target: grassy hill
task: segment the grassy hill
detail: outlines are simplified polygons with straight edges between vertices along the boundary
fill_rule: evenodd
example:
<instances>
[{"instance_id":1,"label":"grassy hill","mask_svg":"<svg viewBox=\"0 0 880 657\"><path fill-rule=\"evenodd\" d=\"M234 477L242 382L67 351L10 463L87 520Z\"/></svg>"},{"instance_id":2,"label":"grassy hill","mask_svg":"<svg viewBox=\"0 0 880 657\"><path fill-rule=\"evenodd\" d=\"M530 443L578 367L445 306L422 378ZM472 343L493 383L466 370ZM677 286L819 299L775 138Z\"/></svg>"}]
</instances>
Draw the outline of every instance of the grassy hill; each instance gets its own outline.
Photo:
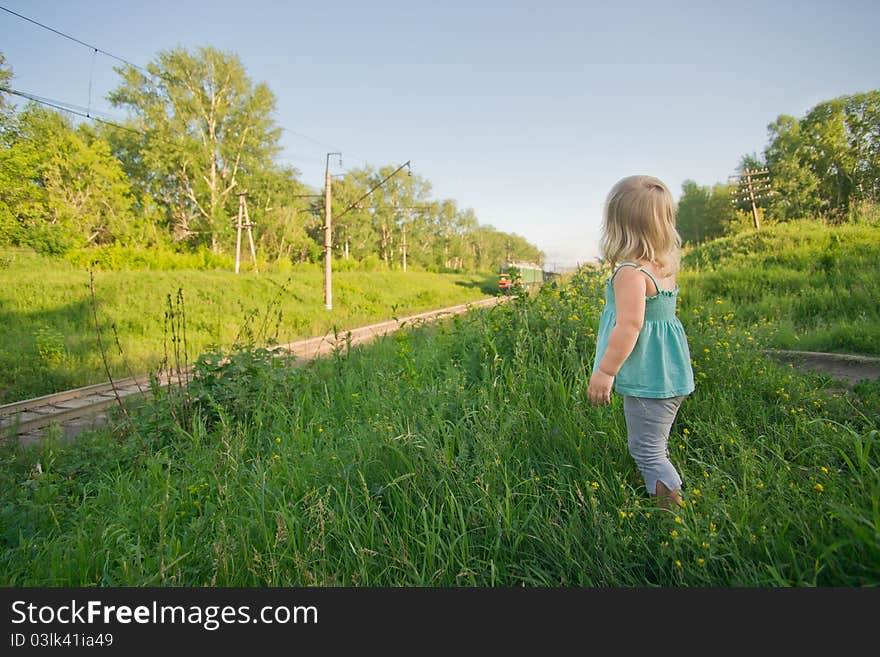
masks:
<instances>
[{"instance_id":1,"label":"grassy hill","mask_svg":"<svg viewBox=\"0 0 880 657\"><path fill-rule=\"evenodd\" d=\"M775 364L761 353L789 324L801 339L829 326L852 348L841 316L877 307L877 269L857 266L872 245L870 229L800 224L710 243L686 256L681 313L692 354L698 388L684 403L670 435L670 455L684 478L684 508L661 511L647 494L628 451L621 399L616 394L610 407L594 408L585 399L606 272L585 270L512 303L401 333L299 369L279 367L257 351L241 352L229 368L211 368L189 397L158 400L116 431L84 435L72 446L49 442L33 452L7 448L0 463L0 581L3 585L376 586L859 586L880 584L880 433L880 395L874 383L847 395L824 389L824 379ZM798 309L814 288L812 274L832 287L814 318ZM823 239L840 238L828 276L814 268Z\"/></svg>"},{"instance_id":2,"label":"grassy hill","mask_svg":"<svg viewBox=\"0 0 880 657\"><path fill-rule=\"evenodd\" d=\"M880 226L865 224L830 226L814 220L767 226L760 231L751 231L698 246L684 254L681 283L687 307L710 306L719 298L730 304L741 322L759 324L761 331L768 334L770 345L778 348L880 355Z\"/></svg>"},{"instance_id":3,"label":"grassy hill","mask_svg":"<svg viewBox=\"0 0 880 657\"><path fill-rule=\"evenodd\" d=\"M97 271L94 282L101 335L114 378L156 370L171 347L165 312L179 309L178 292L182 291L190 362L211 345L229 348L237 341L276 339L279 343L326 333L335 326L341 330L410 313L462 303L494 294L498 289L493 276L390 271L336 271L333 278L333 311L324 308L322 268L304 265L291 271L256 274L214 270L141 270ZM43 257L25 250L0 252L0 326L4 327L0 348L0 404L107 380L98 344L88 271L62 260Z\"/></svg>"}]
</instances>

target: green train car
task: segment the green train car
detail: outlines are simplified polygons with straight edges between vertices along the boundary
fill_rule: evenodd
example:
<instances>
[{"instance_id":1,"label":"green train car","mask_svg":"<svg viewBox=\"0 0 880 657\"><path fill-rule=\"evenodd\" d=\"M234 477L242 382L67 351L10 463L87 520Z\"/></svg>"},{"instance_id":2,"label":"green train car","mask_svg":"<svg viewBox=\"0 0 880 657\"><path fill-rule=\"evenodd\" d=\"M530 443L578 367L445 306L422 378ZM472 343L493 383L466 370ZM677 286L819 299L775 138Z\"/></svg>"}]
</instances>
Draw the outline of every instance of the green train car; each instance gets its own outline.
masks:
<instances>
[{"instance_id":1,"label":"green train car","mask_svg":"<svg viewBox=\"0 0 880 657\"><path fill-rule=\"evenodd\" d=\"M533 286L542 284L545 279L545 274L541 266L533 263L513 262L509 262L502 265L499 269L499 290L506 293L516 290L518 288L528 289Z\"/></svg>"}]
</instances>

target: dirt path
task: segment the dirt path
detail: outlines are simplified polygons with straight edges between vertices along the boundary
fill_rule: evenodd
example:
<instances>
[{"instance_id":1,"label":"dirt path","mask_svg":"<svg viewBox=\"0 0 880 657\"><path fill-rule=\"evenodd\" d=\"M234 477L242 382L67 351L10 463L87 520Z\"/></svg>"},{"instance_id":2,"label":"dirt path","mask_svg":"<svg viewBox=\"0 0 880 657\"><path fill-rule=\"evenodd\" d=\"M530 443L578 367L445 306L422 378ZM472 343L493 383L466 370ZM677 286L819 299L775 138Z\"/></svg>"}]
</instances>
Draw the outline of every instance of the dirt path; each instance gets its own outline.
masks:
<instances>
[{"instance_id":1,"label":"dirt path","mask_svg":"<svg viewBox=\"0 0 880 657\"><path fill-rule=\"evenodd\" d=\"M880 379L880 358L859 355L787 350L765 350L766 354L778 362L790 363L796 368L802 371L812 371L824 374L851 387L862 381Z\"/></svg>"}]
</instances>

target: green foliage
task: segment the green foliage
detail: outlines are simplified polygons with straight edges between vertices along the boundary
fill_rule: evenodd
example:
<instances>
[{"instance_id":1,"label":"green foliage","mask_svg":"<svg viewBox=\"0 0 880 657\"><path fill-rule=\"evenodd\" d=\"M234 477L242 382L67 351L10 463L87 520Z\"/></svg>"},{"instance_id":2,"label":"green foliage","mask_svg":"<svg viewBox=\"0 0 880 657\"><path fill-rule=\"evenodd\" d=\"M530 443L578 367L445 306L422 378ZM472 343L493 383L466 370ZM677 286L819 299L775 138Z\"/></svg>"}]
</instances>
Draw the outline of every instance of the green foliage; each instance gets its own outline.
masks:
<instances>
[{"instance_id":1,"label":"green foliage","mask_svg":"<svg viewBox=\"0 0 880 657\"><path fill-rule=\"evenodd\" d=\"M764 152L776 195L770 199L769 209L773 217L783 220L812 217L820 214L836 220L852 219L852 210L865 201L876 203L880 197L880 89L864 93L844 96L817 104L800 120L782 114L768 127L770 142Z\"/></svg>"},{"instance_id":2,"label":"green foliage","mask_svg":"<svg viewBox=\"0 0 880 657\"><path fill-rule=\"evenodd\" d=\"M520 236L499 231L491 226L480 226L472 209L459 209L453 200L433 201L428 199L431 187L429 182L417 174L393 176L383 185L377 186L395 170L389 166L377 170L367 167L350 171L343 180L333 181L334 249L338 259L362 259L376 254L387 269L402 269L405 237L407 266L436 271L484 271L496 268L510 257L538 262L543 261L543 253ZM309 234L316 243L323 241L323 222L317 221L308 226ZM366 198L362 198L373 187L377 188ZM321 209L314 207L315 214L321 217Z\"/></svg>"},{"instance_id":3,"label":"green foliage","mask_svg":"<svg viewBox=\"0 0 880 657\"><path fill-rule=\"evenodd\" d=\"M8 65L4 55L0 51L0 88L9 87L14 74ZM5 94L0 94L0 132L4 131L6 123L12 114L9 104Z\"/></svg>"},{"instance_id":4,"label":"green foliage","mask_svg":"<svg viewBox=\"0 0 880 657\"><path fill-rule=\"evenodd\" d=\"M291 367L294 358L281 358L265 347L238 344L233 346L229 353L219 350L200 355L193 369L193 379L187 388L187 397L192 406L191 412L196 413L209 427L224 419L246 422L267 402L266 395L269 391L277 391L294 382Z\"/></svg>"},{"instance_id":5,"label":"green foliage","mask_svg":"<svg viewBox=\"0 0 880 657\"><path fill-rule=\"evenodd\" d=\"M700 243L741 229L745 221L743 214L736 211L731 202L732 186L717 183L714 187L702 187L687 179L682 186L682 195L678 203L676 221L677 229L684 243Z\"/></svg>"},{"instance_id":6,"label":"green foliage","mask_svg":"<svg viewBox=\"0 0 880 657\"><path fill-rule=\"evenodd\" d=\"M154 198L162 199L177 237L209 245L215 252L234 243L235 236L230 220L237 209L239 191L247 190L252 177L249 172L261 172L272 169L272 159L279 149L280 130L274 122L275 97L266 84L251 82L237 55L205 46L193 53L181 48L161 52L148 67L149 75L130 65L117 69L124 81L110 96L111 103L132 110L137 128L149 128L149 132L134 136L138 141L131 145L132 135L116 135L121 148L138 154L130 173L150 175L141 182Z\"/></svg>"},{"instance_id":7,"label":"green foliage","mask_svg":"<svg viewBox=\"0 0 880 657\"><path fill-rule=\"evenodd\" d=\"M768 127L771 140L765 151L767 165L771 173L772 186L775 193L769 200L768 206L772 217L782 221L818 216L822 205L819 189L819 179L815 172L798 155L804 148L799 121L793 117L782 115Z\"/></svg>"},{"instance_id":8,"label":"green foliage","mask_svg":"<svg viewBox=\"0 0 880 657\"><path fill-rule=\"evenodd\" d=\"M70 122L58 113L30 105L16 116L0 143L1 183L5 183L0 194L0 237L5 243L30 246L42 253L56 255L65 253L78 246L109 244L126 238L132 224L132 199L128 182L119 163L111 154L108 145L73 127Z\"/></svg>"},{"instance_id":9,"label":"green foliage","mask_svg":"<svg viewBox=\"0 0 880 657\"><path fill-rule=\"evenodd\" d=\"M66 255L66 260L79 268L111 271L132 270L194 270L198 271L211 270L233 271L234 259L232 255L215 253L206 248L180 252L167 247L154 248L149 250L118 245L107 246L70 251Z\"/></svg>"}]
</instances>

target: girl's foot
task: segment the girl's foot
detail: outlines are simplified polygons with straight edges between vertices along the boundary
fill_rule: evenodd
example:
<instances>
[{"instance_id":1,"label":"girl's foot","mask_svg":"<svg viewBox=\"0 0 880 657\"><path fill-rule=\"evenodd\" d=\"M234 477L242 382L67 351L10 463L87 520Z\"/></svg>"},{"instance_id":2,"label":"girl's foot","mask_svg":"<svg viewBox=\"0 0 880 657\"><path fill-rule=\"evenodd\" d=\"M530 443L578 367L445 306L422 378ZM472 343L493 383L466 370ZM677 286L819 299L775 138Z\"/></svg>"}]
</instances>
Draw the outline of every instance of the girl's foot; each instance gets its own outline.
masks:
<instances>
[{"instance_id":1,"label":"girl's foot","mask_svg":"<svg viewBox=\"0 0 880 657\"><path fill-rule=\"evenodd\" d=\"M680 487L676 488L673 490L669 490L662 482L658 481L656 484L656 496L660 507L668 510L673 504L677 506L683 506Z\"/></svg>"}]
</instances>

